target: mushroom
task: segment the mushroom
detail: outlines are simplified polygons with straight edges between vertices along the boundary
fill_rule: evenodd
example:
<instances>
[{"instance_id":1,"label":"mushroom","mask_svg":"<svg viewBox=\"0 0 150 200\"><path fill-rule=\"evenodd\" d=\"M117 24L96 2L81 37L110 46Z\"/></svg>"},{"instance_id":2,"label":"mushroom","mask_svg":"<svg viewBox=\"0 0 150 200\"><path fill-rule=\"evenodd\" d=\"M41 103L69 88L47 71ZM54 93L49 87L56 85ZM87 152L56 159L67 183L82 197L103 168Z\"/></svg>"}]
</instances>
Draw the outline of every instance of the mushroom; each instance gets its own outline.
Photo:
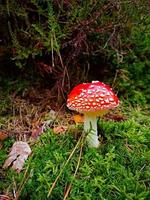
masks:
<instances>
[{"instance_id":1,"label":"mushroom","mask_svg":"<svg viewBox=\"0 0 150 200\"><path fill-rule=\"evenodd\" d=\"M74 110L84 114L84 131L87 132L87 139L86 139L89 146L90 147L96 147L96 149L99 145L99 143L97 131L97 117L103 115L108 112L109 109L113 109L119 105L119 101L118 97L117 97L109 86L101 82L97 81L92 81L92 83L86 83L80 84L74 87L68 96L67 102L67 106L70 110Z\"/></svg>"}]
</instances>

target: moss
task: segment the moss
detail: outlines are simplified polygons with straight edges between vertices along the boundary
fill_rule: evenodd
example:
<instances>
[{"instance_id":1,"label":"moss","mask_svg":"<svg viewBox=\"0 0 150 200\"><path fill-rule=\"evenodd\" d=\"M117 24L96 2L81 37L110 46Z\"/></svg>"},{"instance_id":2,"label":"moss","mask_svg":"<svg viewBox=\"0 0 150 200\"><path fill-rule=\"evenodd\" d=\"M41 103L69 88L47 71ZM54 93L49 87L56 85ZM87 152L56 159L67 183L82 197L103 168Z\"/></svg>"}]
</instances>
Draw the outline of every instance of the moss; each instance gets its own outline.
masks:
<instances>
[{"instance_id":1,"label":"moss","mask_svg":"<svg viewBox=\"0 0 150 200\"><path fill-rule=\"evenodd\" d=\"M69 161L68 165L64 169L56 185L51 194L50 199L63 199L64 194L69 183L72 183L71 191L69 195L69 199L111 199L148 199L150 194L149 191L150 178L149 169L149 128L140 123L145 123L147 116L136 113L136 115L126 121L118 122L100 120L99 125L103 130L106 139L105 140L98 149L91 149L87 148L86 143L83 147L83 150L79 168L75 178L73 175L76 168L79 156L80 146L75 152L73 156ZM47 130L38 140L34 146L32 147L33 155L28 161L25 168L29 168L21 192L21 199L48 199L47 195L49 190L73 149L77 141L70 132L65 135L54 135L51 130ZM3 191L7 188L11 194L13 185L11 185L12 179L12 170L7 170L4 183L1 187ZM13 179L18 188L24 175L24 171L19 174L19 176L13 172ZM10 146L6 140L6 149ZM6 156L6 151L2 159L5 160ZM140 116L141 121L138 121L138 116Z\"/></svg>"}]
</instances>

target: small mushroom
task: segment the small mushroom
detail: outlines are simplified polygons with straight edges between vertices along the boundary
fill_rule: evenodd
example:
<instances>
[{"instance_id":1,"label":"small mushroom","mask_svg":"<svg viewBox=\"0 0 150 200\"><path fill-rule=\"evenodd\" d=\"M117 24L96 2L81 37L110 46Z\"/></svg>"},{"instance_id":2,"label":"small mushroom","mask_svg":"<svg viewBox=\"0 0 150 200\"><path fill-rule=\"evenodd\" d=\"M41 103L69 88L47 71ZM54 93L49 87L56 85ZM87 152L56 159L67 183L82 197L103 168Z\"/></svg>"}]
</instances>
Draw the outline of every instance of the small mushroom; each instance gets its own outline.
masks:
<instances>
[{"instance_id":1,"label":"small mushroom","mask_svg":"<svg viewBox=\"0 0 150 200\"><path fill-rule=\"evenodd\" d=\"M109 86L101 82L97 81L92 81L92 83L86 83L80 84L73 88L73 89L68 96L67 102L67 106L70 110L74 110L84 114L84 131L88 133L87 138L87 140L89 147L96 147L96 149L99 145L99 143L97 131L97 117L103 115L109 111L107 110L113 109L119 105L119 101L118 97L117 97Z\"/></svg>"}]
</instances>

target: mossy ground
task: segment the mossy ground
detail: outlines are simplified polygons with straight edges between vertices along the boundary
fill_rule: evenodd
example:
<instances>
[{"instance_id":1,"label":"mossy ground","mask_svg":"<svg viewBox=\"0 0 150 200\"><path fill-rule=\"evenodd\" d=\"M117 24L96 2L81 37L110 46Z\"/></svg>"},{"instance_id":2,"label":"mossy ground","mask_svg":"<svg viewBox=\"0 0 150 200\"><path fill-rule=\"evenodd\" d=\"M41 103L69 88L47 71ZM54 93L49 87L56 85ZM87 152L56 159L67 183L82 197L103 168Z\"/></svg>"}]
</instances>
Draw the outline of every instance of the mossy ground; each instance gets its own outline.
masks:
<instances>
[{"instance_id":1,"label":"mossy ground","mask_svg":"<svg viewBox=\"0 0 150 200\"><path fill-rule=\"evenodd\" d=\"M150 171L149 169L150 153L149 149L150 145L150 131L149 126L150 122L147 111L143 111L138 108L128 108L128 111L123 111L127 118L125 121L116 122L112 121L100 120L99 125L102 134L101 145L98 149L89 149L83 141L78 145L73 155L72 153L80 137L76 138L70 129L66 134L58 135L54 134L50 128L34 142L30 144L32 149L32 154L26 163L24 170L19 174L10 169L6 170L1 169L1 182L0 187L1 193L12 195L14 192L19 194L21 200L29 199L36 200L54 199L63 200L71 183L71 189L67 199L74 200L98 200L103 199L110 200L114 199L119 200L146 200L150 199ZM3 147L0 154L0 165L2 165L7 157L9 149L15 140L12 138L8 138L3 143ZM60 173L59 178L49 197L47 197L50 189L59 174ZM78 169L75 175L74 174L77 167Z\"/></svg>"}]
</instances>

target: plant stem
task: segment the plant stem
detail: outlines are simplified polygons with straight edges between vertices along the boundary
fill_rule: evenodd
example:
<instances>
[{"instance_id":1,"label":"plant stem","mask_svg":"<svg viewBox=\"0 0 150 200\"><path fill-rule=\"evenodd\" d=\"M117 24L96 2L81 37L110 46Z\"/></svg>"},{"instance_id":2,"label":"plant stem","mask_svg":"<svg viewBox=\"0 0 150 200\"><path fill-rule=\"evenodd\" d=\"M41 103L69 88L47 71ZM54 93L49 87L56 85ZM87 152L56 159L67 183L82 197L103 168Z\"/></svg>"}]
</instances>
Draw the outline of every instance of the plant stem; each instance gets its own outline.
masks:
<instances>
[{"instance_id":1,"label":"plant stem","mask_svg":"<svg viewBox=\"0 0 150 200\"><path fill-rule=\"evenodd\" d=\"M58 180L63 172L63 171L69 162L72 157L74 153L81 141L82 137L82 135L81 135L77 143L73 149L70 155L67 160L62 167L58 175L52 185L48 192L47 198L48 196L49 198Z\"/></svg>"},{"instance_id":2,"label":"plant stem","mask_svg":"<svg viewBox=\"0 0 150 200\"><path fill-rule=\"evenodd\" d=\"M84 137L82 137L81 144L80 152L77 164L76 169L73 176L74 176L75 179L77 172L78 171L81 159L83 147L84 141ZM65 191L65 195L63 199L64 200L66 200L68 196L72 186L72 183L70 183L68 187L66 193Z\"/></svg>"}]
</instances>

